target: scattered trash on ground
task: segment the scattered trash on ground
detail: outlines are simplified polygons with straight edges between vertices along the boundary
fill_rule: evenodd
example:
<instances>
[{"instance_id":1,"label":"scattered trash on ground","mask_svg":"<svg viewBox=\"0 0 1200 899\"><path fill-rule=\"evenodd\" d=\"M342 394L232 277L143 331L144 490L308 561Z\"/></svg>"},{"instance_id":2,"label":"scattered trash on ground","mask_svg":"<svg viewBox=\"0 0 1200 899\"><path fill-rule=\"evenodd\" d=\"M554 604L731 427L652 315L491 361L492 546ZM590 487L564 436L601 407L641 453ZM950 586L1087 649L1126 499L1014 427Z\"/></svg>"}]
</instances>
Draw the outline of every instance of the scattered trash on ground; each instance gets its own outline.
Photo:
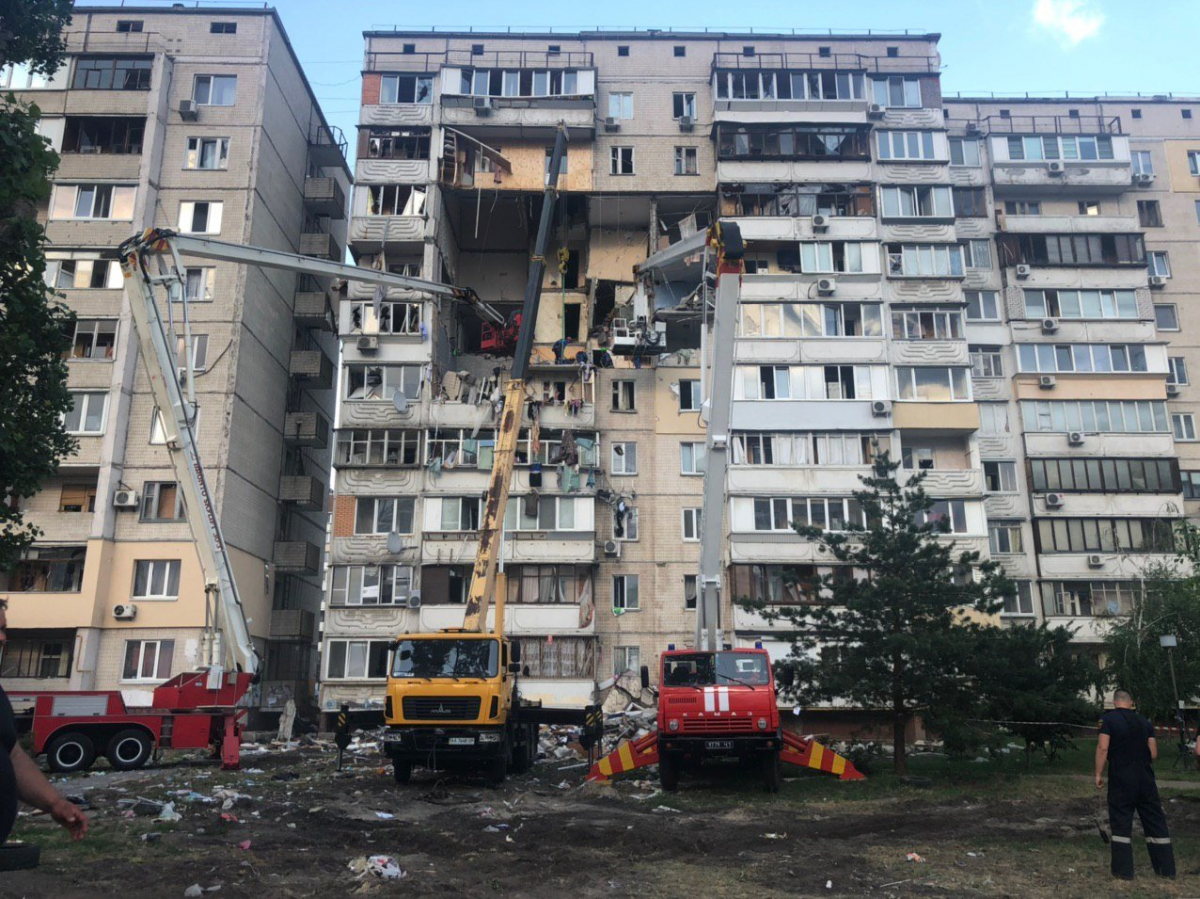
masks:
<instances>
[{"instance_id":1,"label":"scattered trash on ground","mask_svg":"<svg viewBox=\"0 0 1200 899\"><path fill-rule=\"evenodd\" d=\"M906 858L909 862L922 863L926 860L922 856L915 852L910 852L906 854Z\"/></svg>"}]
</instances>

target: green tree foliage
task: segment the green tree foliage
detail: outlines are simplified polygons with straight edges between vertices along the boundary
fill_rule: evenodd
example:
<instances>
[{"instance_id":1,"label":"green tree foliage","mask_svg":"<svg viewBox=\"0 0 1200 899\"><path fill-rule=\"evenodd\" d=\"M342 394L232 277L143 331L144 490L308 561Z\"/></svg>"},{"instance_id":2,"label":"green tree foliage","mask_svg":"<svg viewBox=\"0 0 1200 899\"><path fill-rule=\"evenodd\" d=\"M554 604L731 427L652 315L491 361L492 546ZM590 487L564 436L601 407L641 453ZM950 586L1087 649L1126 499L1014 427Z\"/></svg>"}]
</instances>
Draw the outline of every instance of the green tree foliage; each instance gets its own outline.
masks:
<instances>
[{"instance_id":1,"label":"green tree foliage","mask_svg":"<svg viewBox=\"0 0 1200 899\"><path fill-rule=\"evenodd\" d=\"M995 564L942 538L950 524L934 514L935 501L923 491L924 472L898 476L899 465L881 451L854 497L863 510L867 524L851 521L843 532L796 524L795 531L818 545L818 557L838 563L834 575L824 575L810 588L821 593L822 602L773 608L747 603L770 619L787 621L794 630L792 653L780 666L792 669L790 697L806 704L845 700L862 709L887 709L892 722L895 773L906 772L906 729L916 715L948 725L966 704L964 697L970 690L972 652L987 646L980 620L998 612L1013 586Z\"/></svg>"},{"instance_id":2,"label":"green tree foliage","mask_svg":"<svg viewBox=\"0 0 1200 899\"><path fill-rule=\"evenodd\" d=\"M1105 638L1107 662L1105 672L1111 686L1129 690L1141 712L1154 721L1175 721L1175 700L1166 650L1160 645L1160 636L1175 635L1179 646L1172 653L1181 699L1194 699L1200 684L1200 575L1192 573L1198 561L1194 530L1190 529L1190 537L1186 560L1190 565L1167 564L1153 566L1145 574L1141 595L1135 601L1130 614L1113 619Z\"/></svg>"},{"instance_id":3,"label":"green tree foliage","mask_svg":"<svg viewBox=\"0 0 1200 899\"><path fill-rule=\"evenodd\" d=\"M957 694L968 701L961 707L942 712L949 720L947 724L930 723L945 735L948 750L963 752L983 744L1007 741L1010 733L1022 739L1028 755L1040 749L1052 760L1084 729L1094 726L1101 710L1088 696L1094 694L1101 677L1097 666L1090 657L1075 651L1069 629L1030 624L983 629L976 633L977 644L971 649L968 667L970 695ZM993 722L1004 722L999 730Z\"/></svg>"},{"instance_id":4,"label":"green tree foliage","mask_svg":"<svg viewBox=\"0 0 1200 899\"><path fill-rule=\"evenodd\" d=\"M34 72L53 74L62 63L65 47L64 31L72 16L72 0L0 0L0 65L12 62L27 63Z\"/></svg>"},{"instance_id":5,"label":"green tree foliage","mask_svg":"<svg viewBox=\"0 0 1200 899\"><path fill-rule=\"evenodd\" d=\"M60 418L71 406L63 357L71 344L66 332L74 318L45 285L44 231L35 218L37 208L50 194L49 178L59 159L36 130L39 109L18 103L11 94L0 99L0 570L8 569L39 533L20 512L19 499L36 493L42 481L55 473L59 461L74 449L74 443L64 431ZM49 32L61 25L61 15L69 15L69 4L36 0L0 0L0 30L7 31L9 60L29 62L41 71L53 71L61 61L61 46Z\"/></svg>"}]
</instances>

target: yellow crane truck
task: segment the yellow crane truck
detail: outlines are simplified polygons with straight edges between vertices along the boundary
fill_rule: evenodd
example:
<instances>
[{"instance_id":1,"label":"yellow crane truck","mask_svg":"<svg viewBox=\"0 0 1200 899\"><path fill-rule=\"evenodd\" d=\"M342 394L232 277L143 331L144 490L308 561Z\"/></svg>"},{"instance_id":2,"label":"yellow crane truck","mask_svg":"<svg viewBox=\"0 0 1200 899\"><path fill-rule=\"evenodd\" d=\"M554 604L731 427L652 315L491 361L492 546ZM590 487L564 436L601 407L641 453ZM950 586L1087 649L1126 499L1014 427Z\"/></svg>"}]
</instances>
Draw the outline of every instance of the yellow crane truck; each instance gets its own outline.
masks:
<instances>
[{"instance_id":1,"label":"yellow crane truck","mask_svg":"<svg viewBox=\"0 0 1200 899\"><path fill-rule=\"evenodd\" d=\"M408 783L415 764L434 769L480 769L493 784L501 783L508 772L526 771L536 757L540 724L575 724L585 726L585 745L597 741L601 722L599 709L552 709L521 699L519 688L521 670L519 644L504 637L504 576L496 574L504 518L526 398L526 383L545 267L545 254L555 206L561 163L566 152L566 126L558 126L528 278L510 377L505 387L493 463L479 529L479 545L465 607L463 626L436 632L400 635L394 643L385 704L384 748L392 760L396 783ZM488 629L488 607L494 604L493 626Z\"/></svg>"}]
</instances>

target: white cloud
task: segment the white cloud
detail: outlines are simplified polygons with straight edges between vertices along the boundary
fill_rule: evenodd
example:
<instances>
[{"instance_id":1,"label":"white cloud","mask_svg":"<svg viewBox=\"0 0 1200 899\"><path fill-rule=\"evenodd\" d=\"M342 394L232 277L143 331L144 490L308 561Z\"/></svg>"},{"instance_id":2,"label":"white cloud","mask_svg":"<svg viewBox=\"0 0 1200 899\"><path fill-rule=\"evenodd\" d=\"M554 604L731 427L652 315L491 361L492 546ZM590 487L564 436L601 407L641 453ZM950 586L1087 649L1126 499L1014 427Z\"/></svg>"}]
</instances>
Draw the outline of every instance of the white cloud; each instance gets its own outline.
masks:
<instances>
[{"instance_id":1,"label":"white cloud","mask_svg":"<svg viewBox=\"0 0 1200 899\"><path fill-rule=\"evenodd\" d=\"M1091 9L1090 0L1035 0L1032 12L1034 28L1054 37L1059 43L1068 48L1076 46L1081 42L1098 34L1105 21L1104 13Z\"/></svg>"}]
</instances>

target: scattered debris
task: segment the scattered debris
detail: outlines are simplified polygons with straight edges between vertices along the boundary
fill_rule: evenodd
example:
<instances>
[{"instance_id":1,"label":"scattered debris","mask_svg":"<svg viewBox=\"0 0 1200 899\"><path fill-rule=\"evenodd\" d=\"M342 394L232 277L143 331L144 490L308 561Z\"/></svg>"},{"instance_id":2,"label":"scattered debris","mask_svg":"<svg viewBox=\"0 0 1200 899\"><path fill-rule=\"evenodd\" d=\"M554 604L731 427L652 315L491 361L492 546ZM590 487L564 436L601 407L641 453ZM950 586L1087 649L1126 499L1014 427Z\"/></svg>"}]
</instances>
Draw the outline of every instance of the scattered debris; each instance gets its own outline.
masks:
<instances>
[{"instance_id":1,"label":"scattered debris","mask_svg":"<svg viewBox=\"0 0 1200 899\"><path fill-rule=\"evenodd\" d=\"M396 817L394 814L386 812L376 811L375 814L378 819L385 820L392 820Z\"/></svg>"},{"instance_id":2,"label":"scattered debris","mask_svg":"<svg viewBox=\"0 0 1200 899\"><path fill-rule=\"evenodd\" d=\"M252 844L252 840L245 840L239 843L239 848L244 851L249 850Z\"/></svg>"},{"instance_id":3,"label":"scattered debris","mask_svg":"<svg viewBox=\"0 0 1200 899\"><path fill-rule=\"evenodd\" d=\"M155 832L149 832L141 835L140 839L144 842L149 843L159 842L163 834Z\"/></svg>"},{"instance_id":4,"label":"scattered debris","mask_svg":"<svg viewBox=\"0 0 1200 899\"><path fill-rule=\"evenodd\" d=\"M384 855L373 855L373 856L357 858L350 861L347 866L361 879L371 874L386 880L394 880L403 878L407 875L393 857Z\"/></svg>"},{"instance_id":5,"label":"scattered debris","mask_svg":"<svg viewBox=\"0 0 1200 899\"><path fill-rule=\"evenodd\" d=\"M906 858L909 862L922 863L926 860L922 856L915 852L910 852L906 854Z\"/></svg>"},{"instance_id":6,"label":"scattered debris","mask_svg":"<svg viewBox=\"0 0 1200 899\"><path fill-rule=\"evenodd\" d=\"M132 816L147 817L160 815L164 809L164 803L139 797L135 799L122 799L117 801L117 807L126 811L132 812Z\"/></svg>"},{"instance_id":7,"label":"scattered debris","mask_svg":"<svg viewBox=\"0 0 1200 899\"><path fill-rule=\"evenodd\" d=\"M777 833L771 832L769 833L764 833L763 836L764 838L774 840L786 839L787 835L786 833Z\"/></svg>"},{"instance_id":8,"label":"scattered debris","mask_svg":"<svg viewBox=\"0 0 1200 899\"><path fill-rule=\"evenodd\" d=\"M174 809L174 802L167 802L161 809L159 814L154 820L157 822L164 822L168 823L177 822L182 820L182 815Z\"/></svg>"},{"instance_id":9,"label":"scattered debris","mask_svg":"<svg viewBox=\"0 0 1200 899\"><path fill-rule=\"evenodd\" d=\"M656 806L652 811L656 813L680 813L680 810L678 809L666 806Z\"/></svg>"}]
</instances>

